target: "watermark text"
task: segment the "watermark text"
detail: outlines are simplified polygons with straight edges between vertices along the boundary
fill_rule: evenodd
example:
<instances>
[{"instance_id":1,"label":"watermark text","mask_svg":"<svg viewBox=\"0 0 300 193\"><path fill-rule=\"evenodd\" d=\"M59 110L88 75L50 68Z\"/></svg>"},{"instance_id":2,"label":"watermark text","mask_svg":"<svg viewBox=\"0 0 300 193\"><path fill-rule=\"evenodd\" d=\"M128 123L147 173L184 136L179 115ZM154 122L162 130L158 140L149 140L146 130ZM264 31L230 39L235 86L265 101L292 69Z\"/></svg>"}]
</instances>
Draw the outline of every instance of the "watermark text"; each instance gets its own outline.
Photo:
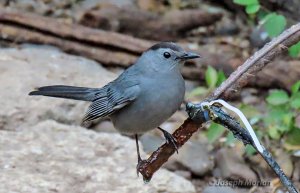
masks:
<instances>
[{"instance_id":1,"label":"watermark text","mask_svg":"<svg viewBox=\"0 0 300 193\"><path fill-rule=\"evenodd\" d=\"M269 181L263 181L245 180L240 180L242 179L234 180L227 180L220 179L216 179L209 181L209 183L210 186L214 186L225 187L223 186L235 188L236 187L246 187L259 186L261 187L270 186L271 182Z\"/></svg>"}]
</instances>

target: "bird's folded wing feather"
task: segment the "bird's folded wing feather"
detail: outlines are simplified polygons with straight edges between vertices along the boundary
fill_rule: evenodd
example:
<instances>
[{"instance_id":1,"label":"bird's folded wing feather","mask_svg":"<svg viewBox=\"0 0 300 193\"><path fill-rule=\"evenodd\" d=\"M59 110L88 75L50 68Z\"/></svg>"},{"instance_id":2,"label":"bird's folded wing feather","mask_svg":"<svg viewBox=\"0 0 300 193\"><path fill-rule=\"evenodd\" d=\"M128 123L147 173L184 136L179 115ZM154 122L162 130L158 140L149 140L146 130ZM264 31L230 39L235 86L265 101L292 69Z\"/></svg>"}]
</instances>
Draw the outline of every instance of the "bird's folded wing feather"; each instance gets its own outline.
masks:
<instances>
[{"instance_id":1,"label":"bird's folded wing feather","mask_svg":"<svg viewBox=\"0 0 300 193\"><path fill-rule=\"evenodd\" d=\"M140 91L137 81L131 80L125 80L120 78L110 83L101 89L103 89L100 94L99 92L99 97L95 97L92 104L89 107L83 119L83 124L90 121L97 119L101 117L105 117L113 113L134 101L138 95Z\"/></svg>"}]
</instances>

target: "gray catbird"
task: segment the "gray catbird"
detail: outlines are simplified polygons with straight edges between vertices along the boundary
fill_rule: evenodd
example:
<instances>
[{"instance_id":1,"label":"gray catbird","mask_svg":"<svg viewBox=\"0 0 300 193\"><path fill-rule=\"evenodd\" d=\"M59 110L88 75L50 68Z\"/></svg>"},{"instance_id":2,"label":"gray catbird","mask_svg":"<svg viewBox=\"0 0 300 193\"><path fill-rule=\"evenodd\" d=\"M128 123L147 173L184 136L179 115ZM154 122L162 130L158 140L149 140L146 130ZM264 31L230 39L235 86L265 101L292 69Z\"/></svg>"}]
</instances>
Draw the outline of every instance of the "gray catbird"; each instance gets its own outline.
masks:
<instances>
[{"instance_id":1,"label":"gray catbird","mask_svg":"<svg viewBox=\"0 0 300 193\"><path fill-rule=\"evenodd\" d=\"M177 143L170 133L158 127L175 112L180 106L183 101L185 92L185 85L184 80L180 72L180 64L189 59L199 58L199 55L185 51L180 47L174 43L168 42L162 42L154 45L144 52L140 58L136 62L136 63L123 72L118 78L101 88L91 88L57 85L41 87L36 90L29 93L29 95L41 95L87 101L93 102L89 107L83 119L83 124L99 118L105 117L109 117L112 121L116 129L122 133L135 134L137 146L138 160L138 164L142 161L139 153L138 140L138 135L153 129L157 128L163 132L167 142L173 144L177 152Z\"/></svg>"}]
</instances>

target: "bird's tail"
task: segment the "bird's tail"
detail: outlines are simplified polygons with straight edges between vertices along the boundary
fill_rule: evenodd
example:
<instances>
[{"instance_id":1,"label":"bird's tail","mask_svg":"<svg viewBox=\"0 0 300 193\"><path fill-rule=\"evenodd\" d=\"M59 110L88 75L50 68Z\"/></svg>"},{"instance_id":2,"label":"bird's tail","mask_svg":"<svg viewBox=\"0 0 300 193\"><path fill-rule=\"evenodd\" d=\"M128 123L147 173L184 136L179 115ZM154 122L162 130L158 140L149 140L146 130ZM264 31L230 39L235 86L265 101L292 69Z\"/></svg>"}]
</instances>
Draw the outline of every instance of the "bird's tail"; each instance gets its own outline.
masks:
<instances>
[{"instance_id":1,"label":"bird's tail","mask_svg":"<svg viewBox=\"0 0 300 193\"><path fill-rule=\"evenodd\" d=\"M101 95L101 90L103 89L95 88L78 87L70 86L58 85L54 85L52 86L46 86L38 88L34 91L30 92L29 95L40 95L52 97L65 98L77 100L89 101L93 101L94 100L96 96Z\"/></svg>"}]
</instances>

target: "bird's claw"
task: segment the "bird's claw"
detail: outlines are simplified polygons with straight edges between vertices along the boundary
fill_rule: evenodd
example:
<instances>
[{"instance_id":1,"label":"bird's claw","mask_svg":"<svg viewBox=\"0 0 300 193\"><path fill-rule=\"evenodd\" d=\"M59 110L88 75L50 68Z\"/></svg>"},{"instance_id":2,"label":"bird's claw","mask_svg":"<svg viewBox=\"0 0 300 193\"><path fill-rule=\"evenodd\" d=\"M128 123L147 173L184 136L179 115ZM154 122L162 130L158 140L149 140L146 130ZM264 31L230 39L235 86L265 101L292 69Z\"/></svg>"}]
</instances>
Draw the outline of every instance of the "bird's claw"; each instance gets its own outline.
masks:
<instances>
[{"instance_id":1,"label":"bird's claw","mask_svg":"<svg viewBox=\"0 0 300 193\"><path fill-rule=\"evenodd\" d=\"M136 169L137 175L139 178L140 169L144 162L146 162L146 160L142 160L140 156L138 159L138 164L137 162Z\"/></svg>"},{"instance_id":2,"label":"bird's claw","mask_svg":"<svg viewBox=\"0 0 300 193\"><path fill-rule=\"evenodd\" d=\"M164 130L160 128L159 128L163 133L164 136L166 140L167 144L171 144L174 148L177 154L178 154L178 147L176 139L171 135L173 134L171 134L165 130Z\"/></svg>"}]
</instances>

